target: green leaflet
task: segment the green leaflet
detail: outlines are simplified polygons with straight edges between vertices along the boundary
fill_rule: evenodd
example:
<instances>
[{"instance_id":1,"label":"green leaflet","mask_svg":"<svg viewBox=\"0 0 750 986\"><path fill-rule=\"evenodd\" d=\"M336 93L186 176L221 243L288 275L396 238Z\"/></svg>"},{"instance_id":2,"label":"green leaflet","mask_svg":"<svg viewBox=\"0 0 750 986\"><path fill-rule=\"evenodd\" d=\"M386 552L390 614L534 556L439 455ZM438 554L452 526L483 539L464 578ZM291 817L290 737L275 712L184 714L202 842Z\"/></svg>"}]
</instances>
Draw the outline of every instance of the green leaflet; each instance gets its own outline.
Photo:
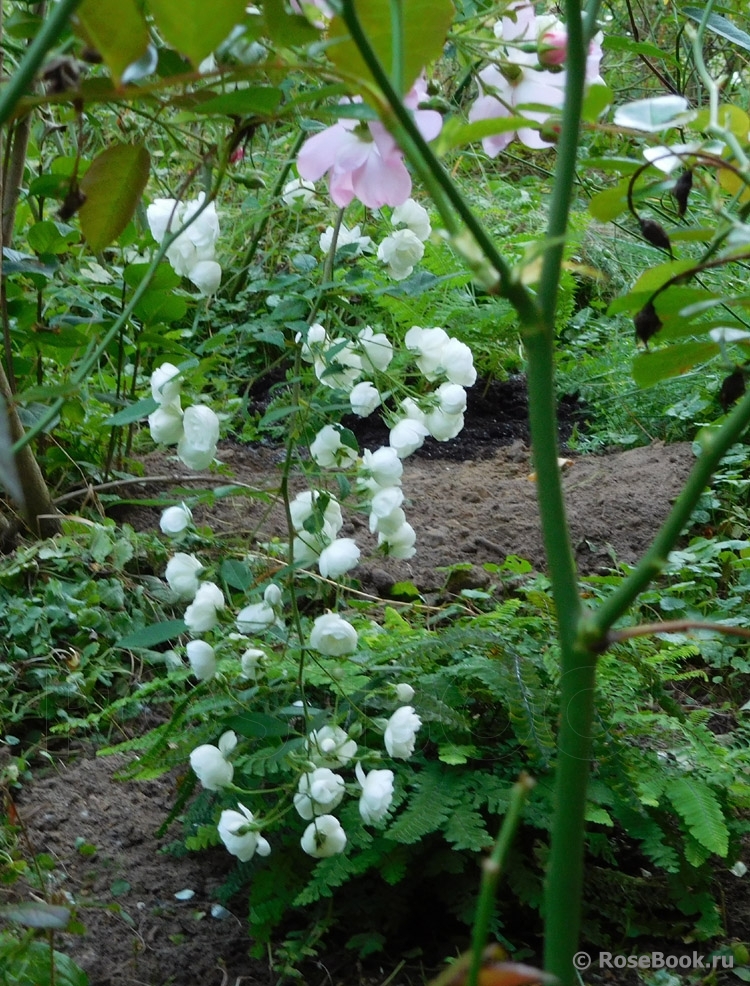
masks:
<instances>
[{"instance_id":1,"label":"green leaflet","mask_svg":"<svg viewBox=\"0 0 750 986\"><path fill-rule=\"evenodd\" d=\"M665 793L676 811L686 824L691 835L703 846L711 852L723 857L728 853L728 832L722 809L714 792L705 782L693 776L676 778L665 785Z\"/></svg>"}]
</instances>

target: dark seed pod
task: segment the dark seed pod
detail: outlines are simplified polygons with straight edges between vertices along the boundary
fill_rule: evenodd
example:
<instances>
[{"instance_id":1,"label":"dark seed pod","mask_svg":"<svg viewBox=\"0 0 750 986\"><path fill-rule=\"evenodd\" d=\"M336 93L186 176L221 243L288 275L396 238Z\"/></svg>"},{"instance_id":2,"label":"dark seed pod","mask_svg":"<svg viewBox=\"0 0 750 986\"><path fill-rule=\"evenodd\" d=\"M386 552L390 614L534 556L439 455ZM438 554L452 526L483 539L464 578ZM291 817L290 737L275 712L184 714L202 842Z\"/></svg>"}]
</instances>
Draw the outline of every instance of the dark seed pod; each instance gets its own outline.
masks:
<instances>
[{"instance_id":1,"label":"dark seed pod","mask_svg":"<svg viewBox=\"0 0 750 986\"><path fill-rule=\"evenodd\" d=\"M682 218L686 211L689 197L693 183L693 174L692 170L687 170L680 175L673 188L671 193L678 205L678 215Z\"/></svg>"},{"instance_id":2,"label":"dark seed pod","mask_svg":"<svg viewBox=\"0 0 750 986\"><path fill-rule=\"evenodd\" d=\"M671 244L669 238L661 225L654 220L646 219L640 219L639 221L641 232L645 239L653 245L668 251L671 258L672 254Z\"/></svg>"},{"instance_id":3,"label":"dark seed pod","mask_svg":"<svg viewBox=\"0 0 750 986\"><path fill-rule=\"evenodd\" d=\"M649 301L635 316L634 322L637 338L646 344L651 337L659 331L663 324L656 311L652 302Z\"/></svg>"},{"instance_id":4,"label":"dark seed pod","mask_svg":"<svg viewBox=\"0 0 750 986\"><path fill-rule=\"evenodd\" d=\"M73 57L62 56L51 59L45 66L41 76L48 94L59 94L78 87L80 80L80 70L77 62Z\"/></svg>"},{"instance_id":5,"label":"dark seed pod","mask_svg":"<svg viewBox=\"0 0 750 986\"><path fill-rule=\"evenodd\" d=\"M721 404L725 411L743 395L745 391L745 374L742 368L738 367L723 381L719 391L719 399Z\"/></svg>"},{"instance_id":6,"label":"dark seed pod","mask_svg":"<svg viewBox=\"0 0 750 986\"><path fill-rule=\"evenodd\" d=\"M86 195L80 191L77 185L73 185L69 190L63 202L58 211L58 216L61 221L66 221L73 217L86 200Z\"/></svg>"}]
</instances>

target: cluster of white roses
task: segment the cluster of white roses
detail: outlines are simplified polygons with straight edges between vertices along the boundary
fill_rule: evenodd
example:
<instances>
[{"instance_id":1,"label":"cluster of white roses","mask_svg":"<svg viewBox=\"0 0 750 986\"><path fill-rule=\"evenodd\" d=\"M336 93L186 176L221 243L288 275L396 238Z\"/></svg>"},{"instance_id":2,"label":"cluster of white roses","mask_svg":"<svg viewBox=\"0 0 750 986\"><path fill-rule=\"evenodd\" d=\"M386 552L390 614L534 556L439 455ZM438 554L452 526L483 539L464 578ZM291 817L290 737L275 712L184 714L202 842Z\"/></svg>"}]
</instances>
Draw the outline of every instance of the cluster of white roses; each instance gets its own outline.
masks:
<instances>
[{"instance_id":1,"label":"cluster of white roses","mask_svg":"<svg viewBox=\"0 0 750 986\"><path fill-rule=\"evenodd\" d=\"M177 274L192 281L203 295L208 296L213 294L219 289L222 273L221 267L216 260L216 244L219 234L219 223L214 201L204 207L205 193L201 192L196 199L186 202L168 198L157 198L147 209L147 218L151 232L155 240L160 243L168 235L189 222L190 224L170 245L166 252L167 259Z\"/></svg>"},{"instance_id":2,"label":"cluster of white roses","mask_svg":"<svg viewBox=\"0 0 750 986\"><path fill-rule=\"evenodd\" d=\"M477 380L470 347L447 334L444 329L413 327L406 333L406 348L416 354L416 366L429 382L443 381L429 394L418 400L410 397L403 399L392 422L388 445L373 451L365 448L358 468L357 487L369 500L371 533L377 534L379 547L392 558L407 559L414 555L416 534L404 515L401 485L402 461L420 447L429 434L440 442L455 438L463 428L467 398L465 389ZM366 326L354 339L331 338L321 324L311 325L304 340L299 333L296 340L302 345L302 357L312 365L321 384L349 392L349 400L353 413L364 418L381 406L384 395L371 379L357 382L363 374L386 370L393 356L393 348L386 335ZM360 550L351 538L337 538L343 524L339 503L329 494L300 493L290 507L295 533L293 552L295 561L306 566L317 564L322 575L334 579L358 565ZM357 450L347 443L340 427L328 424L319 431L310 446L311 457L322 469L347 468L358 462ZM326 496L323 512L312 520L319 495Z\"/></svg>"},{"instance_id":3,"label":"cluster of white roses","mask_svg":"<svg viewBox=\"0 0 750 986\"><path fill-rule=\"evenodd\" d=\"M431 225L427 211L413 199L409 198L402 204L394 208L391 217L392 225L406 227L389 234L380 244L377 251L377 258L386 265L387 272L396 280L402 280L409 276L418 262L423 258L425 248L424 244L431 234Z\"/></svg>"},{"instance_id":4,"label":"cluster of white roses","mask_svg":"<svg viewBox=\"0 0 750 986\"><path fill-rule=\"evenodd\" d=\"M152 396L159 406L148 418L151 436L157 444L177 445L177 455L188 468L199 470L207 468L214 459L219 435L219 418L212 409L203 404L194 404L183 411L181 407L181 382L179 368L169 363L164 363L154 371L151 377Z\"/></svg>"},{"instance_id":5,"label":"cluster of white roses","mask_svg":"<svg viewBox=\"0 0 750 986\"><path fill-rule=\"evenodd\" d=\"M326 858L344 851L348 837L334 813L346 794L346 780L336 771L347 766L356 756L358 745L340 726L325 726L308 734L306 746L307 768L299 777L293 804L302 819L309 822L300 840L303 851L314 858ZM217 830L228 851L244 862L256 854L267 856L271 851L270 844L261 834L262 825L245 805L238 803L238 809L222 810ZM236 733L228 731L221 736L217 746L204 744L194 749L190 755L191 766L204 788L215 792L231 785L235 773L229 757L237 745ZM375 769L366 773L359 760L354 766L359 793L359 812L364 824L378 824L386 818L393 796L394 774L391 769ZM416 734L422 722L412 706L398 707L385 725L384 742L388 754L394 758L408 759L414 752ZM412 698L414 693L410 685L402 684L395 689L400 698Z\"/></svg>"},{"instance_id":6,"label":"cluster of white roses","mask_svg":"<svg viewBox=\"0 0 750 986\"><path fill-rule=\"evenodd\" d=\"M432 232L429 216L426 209L410 197L402 204L392 209L391 222L394 227L405 227L387 235L377 247L377 257L386 267L388 274L396 280L402 280L409 276L422 258L425 250L424 244ZM375 251L375 246L370 236L363 235L359 225L349 228L341 223L336 240L337 249L348 246L355 246L349 256L354 257ZM289 183L289 195L295 201L299 201L300 196L314 194L307 186L314 190L310 182ZM326 253L330 251L335 228L329 225L319 238L319 247Z\"/></svg>"}]
</instances>

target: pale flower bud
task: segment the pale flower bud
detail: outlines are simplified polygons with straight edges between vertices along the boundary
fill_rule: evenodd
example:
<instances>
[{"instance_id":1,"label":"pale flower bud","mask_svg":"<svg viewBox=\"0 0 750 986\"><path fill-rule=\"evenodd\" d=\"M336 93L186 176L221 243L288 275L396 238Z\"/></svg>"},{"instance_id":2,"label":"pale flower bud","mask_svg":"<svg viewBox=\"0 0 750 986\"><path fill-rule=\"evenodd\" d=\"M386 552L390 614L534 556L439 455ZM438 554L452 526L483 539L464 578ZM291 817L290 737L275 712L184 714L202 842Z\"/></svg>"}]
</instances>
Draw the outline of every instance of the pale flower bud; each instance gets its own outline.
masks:
<instances>
[{"instance_id":1,"label":"pale flower bud","mask_svg":"<svg viewBox=\"0 0 750 986\"><path fill-rule=\"evenodd\" d=\"M247 648L241 656L241 662L242 676L251 681L257 680L260 663L266 656L264 651L256 648Z\"/></svg>"},{"instance_id":2,"label":"pale flower bud","mask_svg":"<svg viewBox=\"0 0 750 986\"><path fill-rule=\"evenodd\" d=\"M158 444L170 445L177 444L183 436L183 414L178 404L164 404L148 416L149 429L152 440Z\"/></svg>"},{"instance_id":3,"label":"pale flower bud","mask_svg":"<svg viewBox=\"0 0 750 986\"><path fill-rule=\"evenodd\" d=\"M436 396L438 397L440 409L446 414L453 415L465 412L467 405L467 397L465 389L461 386L454 383L447 382L440 385L436 390Z\"/></svg>"},{"instance_id":4,"label":"pale flower bud","mask_svg":"<svg viewBox=\"0 0 750 986\"><path fill-rule=\"evenodd\" d=\"M302 836L300 844L305 853L315 858L327 858L340 853L344 850L347 840L345 832L338 819L331 815L322 815L309 824Z\"/></svg>"},{"instance_id":5,"label":"pale flower bud","mask_svg":"<svg viewBox=\"0 0 750 986\"><path fill-rule=\"evenodd\" d=\"M309 646L326 656L342 656L355 652L358 644L358 634L353 626L337 614L328 612L316 618L310 635Z\"/></svg>"},{"instance_id":6,"label":"pale flower bud","mask_svg":"<svg viewBox=\"0 0 750 986\"><path fill-rule=\"evenodd\" d=\"M196 470L201 470L206 468L212 463L215 456L220 427L218 417L213 410L204 405L193 405L184 412L183 421L184 434L178 445L177 454L181 461L189 468Z\"/></svg>"},{"instance_id":7,"label":"pale flower bud","mask_svg":"<svg viewBox=\"0 0 750 986\"><path fill-rule=\"evenodd\" d=\"M200 680L209 680L215 675L216 669L216 661L214 648L206 642L202 640L193 640L188 643L186 647L186 651L189 663L196 678Z\"/></svg>"},{"instance_id":8,"label":"pale flower bud","mask_svg":"<svg viewBox=\"0 0 750 986\"><path fill-rule=\"evenodd\" d=\"M192 633L202 633L212 629L218 622L217 612L225 607L224 597L221 590L215 583L207 582L199 586L193 601L184 614L184 621Z\"/></svg>"},{"instance_id":9,"label":"pale flower bud","mask_svg":"<svg viewBox=\"0 0 750 986\"><path fill-rule=\"evenodd\" d=\"M469 346L455 338L451 338L443 350L442 355L443 372L450 382L465 387L471 386L476 382L477 374L473 364L473 355Z\"/></svg>"},{"instance_id":10,"label":"pale flower bud","mask_svg":"<svg viewBox=\"0 0 750 986\"><path fill-rule=\"evenodd\" d=\"M366 417L373 413L381 403L381 398L379 393L373 384L369 381L364 381L354 386L349 396L352 412L359 417Z\"/></svg>"},{"instance_id":11,"label":"pale flower bud","mask_svg":"<svg viewBox=\"0 0 750 986\"><path fill-rule=\"evenodd\" d=\"M356 777L362 788L362 793L359 803L359 810L364 824L375 824L383 820L387 813L393 797L393 788L394 776L393 771L385 769L373 770L365 775L364 771L360 763L356 763L355 771Z\"/></svg>"},{"instance_id":12,"label":"pale flower bud","mask_svg":"<svg viewBox=\"0 0 750 986\"><path fill-rule=\"evenodd\" d=\"M408 759L414 752L416 734L421 725L421 720L412 707L407 705L399 708L392 715L389 720L385 731L384 740L387 752L394 758Z\"/></svg>"},{"instance_id":13,"label":"pale flower bud","mask_svg":"<svg viewBox=\"0 0 750 986\"><path fill-rule=\"evenodd\" d=\"M253 813L242 804L238 803L239 811L228 809L222 811L218 825L218 832L222 841L229 852L243 862L249 861L256 852L261 856L268 856L272 848L259 831L253 829L254 817Z\"/></svg>"},{"instance_id":14,"label":"pale flower bud","mask_svg":"<svg viewBox=\"0 0 750 986\"><path fill-rule=\"evenodd\" d=\"M429 434L427 427L423 424L410 418L404 418L391 429L389 435L389 444L396 452L400 459L406 458L423 445L425 437Z\"/></svg>"},{"instance_id":15,"label":"pale flower bud","mask_svg":"<svg viewBox=\"0 0 750 986\"><path fill-rule=\"evenodd\" d=\"M363 352L364 361L376 369L383 371L389 366L393 356L393 346L384 333L375 333L370 326L366 326L358 335L358 343Z\"/></svg>"},{"instance_id":16,"label":"pale flower bud","mask_svg":"<svg viewBox=\"0 0 750 986\"><path fill-rule=\"evenodd\" d=\"M167 508L162 512L160 520L160 528L163 533L172 536L178 535L187 528L192 521L192 513L184 503Z\"/></svg>"},{"instance_id":17,"label":"pale flower bud","mask_svg":"<svg viewBox=\"0 0 750 986\"><path fill-rule=\"evenodd\" d=\"M170 404L179 406L181 381L179 368L170 363L164 363L153 371L150 380L153 399L161 405Z\"/></svg>"},{"instance_id":18,"label":"pale flower bud","mask_svg":"<svg viewBox=\"0 0 750 986\"><path fill-rule=\"evenodd\" d=\"M189 279L199 290L202 295L207 297L215 294L221 284L222 269L218 262L211 260L202 260L194 264L189 270L187 275Z\"/></svg>"},{"instance_id":19,"label":"pale flower bud","mask_svg":"<svg viewBox=\"0 0 750 986\"><path fill-rule=\"evenodd\" d=\"M226 731L220 738L218 747L208 744L201 745L193 750L190 755L190 764L205 790L216 791L232 783L233 775L233 766L225 759L236 746L237 742L236 734L232 731Z\"/></svg>"},{"instance_id":20,"label":"pale flower bud","mask_svg":"<svg viewBox=\"0 0 750 986\"><path fill-rule=\"evenodd\" d=\"M399 702L410 703L416 693L413 687L407 683L400 683L395 686L396 695Z\"/></svg>"},{"instance_id":21,"label":"pale flower bud","mask_svg":"<svg viewBox=\"0 0 750 986\"><path fill-rule=\"evenodd\" d=\"M318 560L318 567L321 575L325 578L336 579L352 569L358 564L360 556L360 549L352 538L341 538L334 541L321 551Z\"/></svg>"},{"instance_id":22,"label":"pale flower bud","mask_svg":"<svg viewBox=\"0 0 750 986\"><path fill-rule=\"evenodd\" d=\"M380 487L387 487L400 485L403 471L403 464L395 448L388 446L378 448L375 452L364 450L362 458L362 471L369 476L370 480Z\"/></svg>"},{"instance_id":23,"label":"pale flower bud","mask_svg":"<svg viewBox=\"0 0 750 986\"><path fill-rule=\"evenodd\" d=\"M430 412L426 417L425 424L433 438L441 442L447 441L456 437L464 427L464 416L462 413L454 414L447 414L439 407Z\"/></svg>"},{"instance_id":24,"label":"pale flower bud","mask_svg":"<svg viewBox=\"0 0 750 986\"><path fill-rule=\"evenodd\" d=\"M198 574L203 570L203 565L195 556L182 552L177 552L169 561L166 568L165 577L168 584L177 597L184 600L192 600L199 588Z\"/></svg>"},{"instance_id":25,"label":"pale flower bud","mask_svg":"<svg viewBox=\"0 0 750 986\"><path fill-rule=\"evenodd\" d=\"M380 532L378 536L378 544L387 556L403 560L413 557L416 552L414 545L416 540L416 533L409 523L405 522L393 533L387 533Z\"/></svg>"}]
</instances>

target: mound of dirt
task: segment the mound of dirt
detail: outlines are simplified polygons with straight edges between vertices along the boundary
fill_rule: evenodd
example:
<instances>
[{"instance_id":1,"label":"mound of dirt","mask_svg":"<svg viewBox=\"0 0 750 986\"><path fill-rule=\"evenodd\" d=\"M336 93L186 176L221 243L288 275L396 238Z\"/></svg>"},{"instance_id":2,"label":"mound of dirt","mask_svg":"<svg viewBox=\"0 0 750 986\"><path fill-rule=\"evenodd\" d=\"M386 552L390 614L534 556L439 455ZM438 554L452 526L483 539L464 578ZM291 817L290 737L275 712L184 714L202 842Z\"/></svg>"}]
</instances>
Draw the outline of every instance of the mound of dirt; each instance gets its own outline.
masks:
<instances>
[{"instance_id":1,"label":"mound of dirt","mask_svg":"<svg viewBox=\"0 0 750 986\"><path fill-rule=\"evenodd\" d=\"M426 593L444 586L447 575L440 569L459 563L500 563L510 554L528 559L537 570L545 570L545 561L531 456L522 441L507 447L494 449L489 457L459 461L413 457L406 460L403 474L404 509L417 534L417 554L407 562L382 557L369 531L367 515L348 512L344 536L353 536L362 549L363 562L354 573L364 590L387 596L393 583L408 580ZM690 444L655 445L597 456L573 457L562 474L577 565L583 573L606 571L618 561L633 564L647 548L685 482L694 460ZM266 448L225 443L219 453L235 481L246 487L249 494L218 500L210 507L198 506L193 510L196 523L210 526L217 534L247 538L248 548L275 537L287 538L281 501L269 506L266 497L254 499L251 489L277 495L279 487L281 451ZM144 461L148 475L160 478L149 486L149 495L157 488L180 499L201 483L201 479L161 453L152 453ZM120 516L138 528L157 526L159 509L130 507ZM206 476L202 482L208 486L225 485L231 479ZM301 477L292 477L292 492L305 487Z\"/></svg>"}]
</instances>

